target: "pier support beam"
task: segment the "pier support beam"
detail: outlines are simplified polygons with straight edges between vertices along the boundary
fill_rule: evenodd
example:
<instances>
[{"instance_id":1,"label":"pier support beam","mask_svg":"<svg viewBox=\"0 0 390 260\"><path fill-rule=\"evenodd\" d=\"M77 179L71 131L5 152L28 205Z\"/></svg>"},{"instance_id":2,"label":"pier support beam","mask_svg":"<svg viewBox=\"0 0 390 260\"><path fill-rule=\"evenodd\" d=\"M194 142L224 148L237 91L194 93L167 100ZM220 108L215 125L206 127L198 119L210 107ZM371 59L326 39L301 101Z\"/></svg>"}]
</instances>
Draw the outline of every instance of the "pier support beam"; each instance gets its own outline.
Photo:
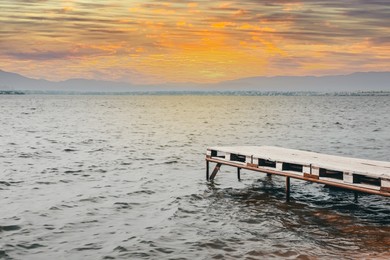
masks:
<instances>
[{"instance_id":1,"label":"pier support beam","mask_svg":"<svg viewBox=\"0 0 390 260\"><path fill-rule=\"evenodd\" d=\"M357 203L358 201L358 192L356 191L354 191L354 202Z\"/></svg>"},{"instance_id":2,"label":"pier support beam","mask_svg":"<svg viewBox=\"0 0 390 260\"><path fill-rule=\"evenodd\" d=\"M210 161L206 160L206 179L208 182L209 178L209 162Z\"/></svg>"},{"instance_id":3,"label":"pier support beam","mask_svg":"<svg viewBox=\"0 0 390 260\"><path fill-rule=\"evenodd\" d=\"M217 163L217 164L214 169L209 179L209 180L213 180L220 169L220 168L222 164L223 163Z\"/></svg>"},{"instance_id":4,"label":"pier support beam","mask_svg":"<svg viewBox=\"0 0 390 260\"><path fill-rule=\"evenodd\" d=\"M239 167L237 167L237 177L240 182L241 179L240 174L241 168Z\"/></svg>"},{"instance_id":5,"label":"pier support beam","mask_svg":"<svg viewBox=\"0 0 390 260\"><path fill-rule=\"evenodd\" d=\"M290 177L286 177L286 185L285 189L286 193L286 202L289 202L290 200Z\"/></svg>"}]
</instances>

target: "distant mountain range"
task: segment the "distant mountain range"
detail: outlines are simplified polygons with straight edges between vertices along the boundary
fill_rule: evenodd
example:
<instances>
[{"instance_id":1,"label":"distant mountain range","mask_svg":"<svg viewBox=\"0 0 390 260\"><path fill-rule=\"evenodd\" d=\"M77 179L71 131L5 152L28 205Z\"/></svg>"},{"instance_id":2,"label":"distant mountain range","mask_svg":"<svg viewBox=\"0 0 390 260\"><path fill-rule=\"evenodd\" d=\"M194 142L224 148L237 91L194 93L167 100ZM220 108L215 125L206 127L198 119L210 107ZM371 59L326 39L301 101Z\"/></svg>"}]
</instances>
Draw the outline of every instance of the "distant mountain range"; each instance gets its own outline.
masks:
<instances>
[{"instance_id":1,"label":"distant mountain range","mask_svg":"<svg viewBox=\"0 0 390 260\"><path fill-rule=\"evenodd\" d=\"M7 72L0 70L0 90L35 91L82 92L125 92L148 91L268 91L291 92L303 91L320 92L343 92L366 91L390 91L390 72L359 72L347 75L325 76L286 76L264 77L257 77L245 78L212 84L182 83L178 83L155 85L138 85L122 82L107 81L83 79L72 79L57 82L39 79L32 79L15 73Z\"/></svg>"}]
</instances>

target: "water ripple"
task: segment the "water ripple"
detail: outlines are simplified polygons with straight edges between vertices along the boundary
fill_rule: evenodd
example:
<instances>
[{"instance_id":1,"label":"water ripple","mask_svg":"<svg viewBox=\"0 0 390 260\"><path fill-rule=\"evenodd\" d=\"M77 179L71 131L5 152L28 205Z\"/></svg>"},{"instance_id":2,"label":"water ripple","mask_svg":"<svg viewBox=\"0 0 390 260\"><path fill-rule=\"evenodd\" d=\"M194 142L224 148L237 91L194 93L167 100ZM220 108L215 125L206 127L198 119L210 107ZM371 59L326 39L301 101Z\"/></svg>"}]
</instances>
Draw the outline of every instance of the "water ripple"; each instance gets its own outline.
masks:
<instances>
[{"instance_id":1,"label":"water ripple","mask_svg":"<svg viewBox=\"0 0 390 260\"><path fill-rule=\"evenodd\" d=\"M352 192L331 188L318 184L292 180L291 185L291 202L285 203L284 179L243 170L239 182L234 168L223 167L214 182L205 181L205 148L212 145L272 145L342 155L389 161L390 140L388 134L390 100L386 97L283 97L197 96L41 96L26 95L12 98L0 97L0 118L7 119L0 126L0 196L0 231L0 259L51 259L60 258L81 259L319 259L388 259L390 243L390 203L388 198L360 194L356 202Z\"/></svg>"}]
</instances>

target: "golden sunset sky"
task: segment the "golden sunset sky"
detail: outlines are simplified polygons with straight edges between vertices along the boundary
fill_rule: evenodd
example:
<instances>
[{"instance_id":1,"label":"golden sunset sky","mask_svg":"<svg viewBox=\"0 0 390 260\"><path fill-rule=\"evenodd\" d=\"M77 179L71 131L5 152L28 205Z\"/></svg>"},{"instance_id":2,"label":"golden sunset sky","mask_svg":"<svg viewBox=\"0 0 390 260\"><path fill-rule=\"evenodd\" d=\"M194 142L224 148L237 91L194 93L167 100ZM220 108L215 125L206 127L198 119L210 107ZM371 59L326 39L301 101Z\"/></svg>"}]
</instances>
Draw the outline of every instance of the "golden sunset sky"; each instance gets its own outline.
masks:
<instances>
[{"instance_id":1,"label":"golden sunset sky","mask_svg":"<svg viewBox=\"0 0 390 260\"><path fill-rule=\"evenodd\" d=\"M387 71L390 66L390 3L386 0L319 0L287 1L279 0L187 1L173 0L169 1L81 0L66 1L42 0L0 0L0 69L21 74L25 76L58 81L73 78L103 79L139 83L194 82L215 82L253 76L346 74L358 71Z\"/></svg>"}]
</instances>

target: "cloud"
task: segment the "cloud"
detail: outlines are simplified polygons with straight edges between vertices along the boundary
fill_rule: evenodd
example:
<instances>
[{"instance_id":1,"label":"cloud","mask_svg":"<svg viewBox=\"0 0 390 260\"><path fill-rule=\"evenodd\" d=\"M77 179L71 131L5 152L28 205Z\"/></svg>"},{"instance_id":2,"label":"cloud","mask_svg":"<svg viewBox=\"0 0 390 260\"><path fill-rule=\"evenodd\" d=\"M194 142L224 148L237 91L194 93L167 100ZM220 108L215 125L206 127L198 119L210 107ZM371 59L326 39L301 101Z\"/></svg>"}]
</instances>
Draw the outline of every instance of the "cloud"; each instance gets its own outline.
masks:
<instances>
[{"instance_id":1,"label":"cloud","mask_svg":"<svg viewBox=\"0 0 390 260\"><path fill-rule=\"evenodd\" d=\"M93 66L97 64L108 69L104 64L104 59L110 59L112 68L118 69L122 66L130 66L134 71L138 71L153 78L164 78L168 74L175 80L174 73L167 73L170 65L180 71L180 76L176 80L196 78L197 71L203 71L206 78L217 77L222 78L232 74L238 66L242 76L254 75L256 70L252 69L257 60L261 61L259 67L258 73L304 73L305 68L320 68L321 63L328 64L333 59L338 68L350 66L354 62L361 63L352 67L371 68L375 66L370 56L378 63L378 68L383 68L389 55L388 47L390 31L388 26L390 9L388 1L382 0L365 1L361 0L341 1L337 0L236 0L216 1L200 0L184 1L180 0L122 1L118 0L106 1L79 0L65 1L43 0L39 1L25 0L5 0L0 2L0 57L8 57L10 65L13 59L20 61L50 61L57 62L62 59L77 62L82 66ZM212 63L218 64L213 71L202 68ZM355 46L352 54L350 46ZM300 70L295 70L293 66L298 66ZM74 46L85 46L78 49Z\"/></svg>"},{"instance_id":2,"label":"cloud","mask_svg":"<svg viewBox=\"0 0 390 260\"><path fill-rule=\"evenodd\" d=\"M25 60L38 60L36 61L45 60L53 60L64 59L70 57L69 53L68 52L54 51L51 51L47 52L7 52L3 55L8 56L14 59Z\"/></svg>"},{"instance_id":3,"label":"cloud","mask_svg":"<svg viewBox=\"0 0 390 260\"><path fill-rule=\"evenodd\" d=\"M46 51L24 52L6 52L2 55L9 57L13 59L22 60L41 61L52 60L59 60L72 59L84 57L98 56L104 54L101 52L95 52L88 50L90 51L84 52L61 51Z\"/></svg>"}]
</instances>

